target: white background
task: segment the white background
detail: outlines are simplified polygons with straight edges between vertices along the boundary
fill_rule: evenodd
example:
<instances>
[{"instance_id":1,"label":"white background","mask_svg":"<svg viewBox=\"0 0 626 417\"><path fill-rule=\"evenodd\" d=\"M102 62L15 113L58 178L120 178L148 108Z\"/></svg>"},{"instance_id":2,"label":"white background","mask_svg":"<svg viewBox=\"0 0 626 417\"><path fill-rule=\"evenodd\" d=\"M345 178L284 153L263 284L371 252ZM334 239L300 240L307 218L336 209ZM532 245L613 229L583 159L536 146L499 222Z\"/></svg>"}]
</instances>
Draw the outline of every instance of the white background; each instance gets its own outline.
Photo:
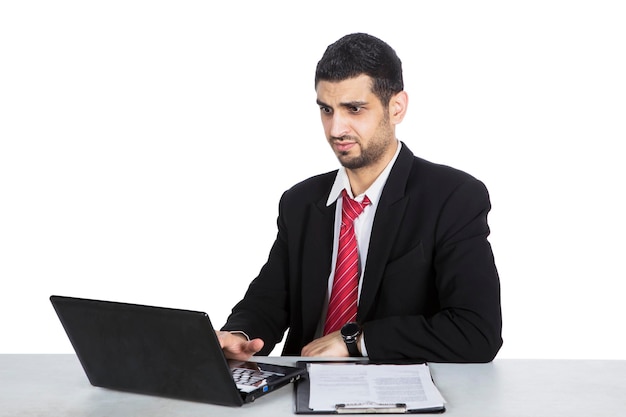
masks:
<instances>
[{"instance_id":1,"label":"white background","mask_svg":"<svg viewBox=\"0 0 626 417\"><path fill-rule=\"evenodd\" d=\"M485 182L492 196L491 239L501 278L505 341L500 358L597 358L626 359L624 238L626 234L623 149L626 136L626 8L621 1L342 1L289 2L265 1L0 1L0 353L72 352L48 299L52 293L207 311L218 328L264 262L275 235L278 198L285 189L309 176L337 168L336 161L324 139L313 87L314 67L329 43L350 32L366 31L390 43L402 59L411 105L397 135L419 156L468 171Z\"/></svg>"}]
</instances>

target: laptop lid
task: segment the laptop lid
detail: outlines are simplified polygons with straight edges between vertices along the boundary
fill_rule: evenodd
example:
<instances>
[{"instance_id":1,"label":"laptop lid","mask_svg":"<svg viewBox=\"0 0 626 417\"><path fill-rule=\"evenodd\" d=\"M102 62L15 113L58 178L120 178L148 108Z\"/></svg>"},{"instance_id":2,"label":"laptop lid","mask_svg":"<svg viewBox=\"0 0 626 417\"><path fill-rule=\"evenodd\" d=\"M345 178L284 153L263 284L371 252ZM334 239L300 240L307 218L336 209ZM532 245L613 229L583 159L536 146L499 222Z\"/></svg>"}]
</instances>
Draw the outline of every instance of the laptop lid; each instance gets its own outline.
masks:
<instances>
[{"instance_id":1,"label":"laptop lid","mask_svg":"<svg viewBox=\"0 0 626 417\"><path fill-rule=\"evenodd\" d=\"M203 312L89 299L58 296L52 295L50 300L67 334L87 377L92 385L105 388L216 404L238 406L251 401L299 378L303 373L300 368L251 362L230 362L226 360L208 315ZM244 392L238 389L230 366L238 370L247 369L269 372L255 387Z\"/></svg>"}]
</instances>

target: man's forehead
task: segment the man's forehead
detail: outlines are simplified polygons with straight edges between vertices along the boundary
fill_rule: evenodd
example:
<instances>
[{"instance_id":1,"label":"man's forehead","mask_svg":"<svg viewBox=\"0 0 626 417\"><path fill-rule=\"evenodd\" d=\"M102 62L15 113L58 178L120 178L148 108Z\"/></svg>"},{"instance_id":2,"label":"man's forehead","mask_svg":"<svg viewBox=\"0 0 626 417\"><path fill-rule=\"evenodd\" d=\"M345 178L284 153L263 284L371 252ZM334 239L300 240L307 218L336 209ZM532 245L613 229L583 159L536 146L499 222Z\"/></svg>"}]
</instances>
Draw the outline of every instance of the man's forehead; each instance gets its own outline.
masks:
<instances>
[{"instance_id":1,"label":"man's forehead","mask_svg":"<svg viewBox=\"0 0 626 417\"><path fill-rule=\"evenodd\" d=\"M326 102L326 100L345 102L362 102L371 100L372 88L371 77L364 75L340 81L319 81L316 88L318 101Z\"/></svg>"}]
</instances>

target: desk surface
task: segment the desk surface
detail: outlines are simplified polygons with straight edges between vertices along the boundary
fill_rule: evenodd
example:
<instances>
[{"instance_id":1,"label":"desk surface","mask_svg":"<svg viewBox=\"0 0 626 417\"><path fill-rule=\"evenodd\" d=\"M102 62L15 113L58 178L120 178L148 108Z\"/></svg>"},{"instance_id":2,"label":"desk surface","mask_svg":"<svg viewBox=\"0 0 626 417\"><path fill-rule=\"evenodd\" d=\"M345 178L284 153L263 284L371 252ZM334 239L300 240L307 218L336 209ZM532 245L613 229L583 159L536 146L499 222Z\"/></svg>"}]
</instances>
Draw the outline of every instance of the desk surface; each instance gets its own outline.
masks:
<instances>
[{"instance_id":1,"label":"desk surface","mask_svg":"<svg viewBox=\"0 0 626 417\"><path fill-rule=\"evenodd\" d=\"M490 364L430 364L434 380L447 402L447 411L441 416L486 417L536 417L583 416L595 417L624 415L626 411L626 361L562 360L527 360L497 359ZM216 415L223 416L243 415L280 417L293 415L293 389L286 387L241 408L225 407L114 391L90 386L75 355L5 355L0 355L0 416L22 417L41 416L88 417L111 416L184 416L188 417ZM265 362L293 364L298 358L268 357Z\"/></svg>"}]
</instances>

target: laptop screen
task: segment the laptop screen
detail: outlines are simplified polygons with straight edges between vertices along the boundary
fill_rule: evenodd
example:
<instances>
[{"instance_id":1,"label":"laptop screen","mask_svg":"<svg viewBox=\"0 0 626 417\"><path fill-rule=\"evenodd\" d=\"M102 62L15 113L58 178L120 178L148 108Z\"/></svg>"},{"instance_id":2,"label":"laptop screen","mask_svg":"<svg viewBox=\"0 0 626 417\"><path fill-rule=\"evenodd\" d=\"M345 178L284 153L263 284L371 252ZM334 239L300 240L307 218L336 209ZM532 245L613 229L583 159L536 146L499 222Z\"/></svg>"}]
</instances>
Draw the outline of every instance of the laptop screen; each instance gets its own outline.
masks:
<instances>
[{"instance_id":1,"label":"laptop screen","mask_svg":"<svg viewBox=\"0 0 626 417\"><path fill-rule=\"evenodd\" d=\"M89 380L92 385L111 389L226 405L241 405L299 378L303 373L301 368L242 362L237 366L241 369L256 368L256 385L239 392L228 362L225 358L208 315L203 312L79 298L52 296L51 301Z\"/></svg>"}]
</instances>

